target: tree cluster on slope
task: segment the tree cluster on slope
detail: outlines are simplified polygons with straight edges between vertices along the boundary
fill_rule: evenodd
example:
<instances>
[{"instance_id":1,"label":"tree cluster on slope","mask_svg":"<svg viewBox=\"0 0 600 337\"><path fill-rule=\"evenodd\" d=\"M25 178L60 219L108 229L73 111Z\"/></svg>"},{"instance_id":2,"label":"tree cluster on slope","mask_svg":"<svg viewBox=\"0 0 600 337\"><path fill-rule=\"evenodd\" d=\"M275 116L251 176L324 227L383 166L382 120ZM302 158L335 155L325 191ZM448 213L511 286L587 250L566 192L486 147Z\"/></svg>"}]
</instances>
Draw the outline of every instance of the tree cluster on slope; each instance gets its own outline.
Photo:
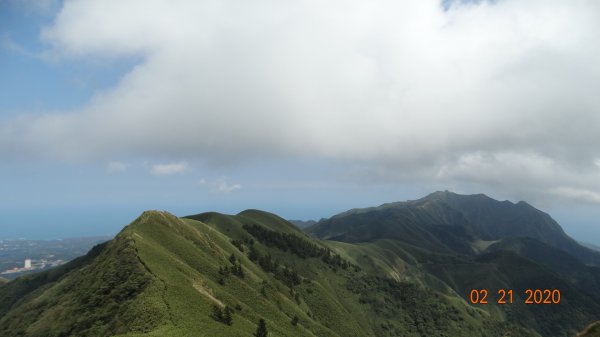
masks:
<instances>
[{"instance_id":1,"label":"tree cluster on slope","mask_svg":"<svg viewBox=\"0 0 600 337\"><path fill-rule=\"evenodd\" d=\"M278 262L274 260L270 254L261 255L252 245L248 253L248 258L259 265L265 272L273 273L275 278L281 281L289 287L292 287L301 284L302 279L298 273L293 267L286 265L281 266Z\"/></svg>"},{"instance_id":2,"label":"tree cluster on slope","mask_svg":"<svg viewBox=\"0 0 600 337\"><path fill-rule=\"evenodd\" d=\"M267 337L268 335L268 331L267 329L265 320L261 318L257 327L257 329L254 335L256 337Z\"/></svg>"},{"instance_id":3,"label":"tree cluster on slope","mask_svg":"<svg viewBox=\"0 0 600 337\"><path fill-rule=\"evenodd\" d=\"M229 276L231 274L241 279L244 279L245 273L242 266L240 261L236 258L234 254L229 257L229 261L231 264L231 266L227 265L219 267L219 274L220 276L218 280L218 284L224 285L226 280Z\"/></svg>"},{"instance_id":4,"label":"tree cluster on slope","mask_svg":"<svg viewBox=\"0 0 600 337\"><path fill-rule=\"evenodd\" d=\"M309 258L321 258L324 262L333 267L339 267L346 269L351 265L337 254L332 253L330 249L320 247L296 235L287 233L282 233L270 230L261 226L255 224L253 225L244 225L243 228L262 243L270 247L274 247L286 252L288 251L297 256L304 259ZM252 256L256 253L251 252Z\"/></svg>"},{"instance_id":5,"label":"tree cluster on slope","mask_svg":"<svg viewBox=\"0 0 600 337\"><path fill-rule=\"evenodd\" d=\"M393 279L374 276L364 276L357 278L349 279L347 283L347 289L359 295L359 302L370 306L377 316L384 318L400 318L400 325L389 322L383 322L380 326L380 334L385 336L400 334L410 335L414 334L432 336L444 336L450 325L459 324L463 319L458 310L441 299L440 295L429 291L416 284L404 282L399 282Z\"/></svg>"},{"instance_id":6,"label":"tree cluster on slope","mask_svg":"<svg viewBox=\"0 0 600 337\"><path fill-rule=\"evenodd\" d=\"M213 308L211 316L214 320L230 326L233 324L233 312L234 312L229 306L225 306L223 309L219 306L215 304Z\"/></svg>"}]
</instances>

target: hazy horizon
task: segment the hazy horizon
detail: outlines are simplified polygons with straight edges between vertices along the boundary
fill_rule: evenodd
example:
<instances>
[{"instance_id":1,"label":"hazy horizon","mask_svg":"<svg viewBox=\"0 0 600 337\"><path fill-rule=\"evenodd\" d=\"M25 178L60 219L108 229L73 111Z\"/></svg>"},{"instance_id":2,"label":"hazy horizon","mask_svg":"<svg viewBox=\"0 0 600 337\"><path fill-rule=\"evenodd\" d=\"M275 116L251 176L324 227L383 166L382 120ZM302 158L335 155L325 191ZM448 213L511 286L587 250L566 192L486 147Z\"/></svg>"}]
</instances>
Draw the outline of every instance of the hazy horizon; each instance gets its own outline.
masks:
<instances>
[{"instance_id":1,"label":"hazy horizon","mask_svg":"<svg viewBox=\"0 0 600 337\"><path fill-rule=\"evenodd\" d=\"M48 225L43 220L31 225L23 224L16 226L7 226L0 228L0 240L22 239L35 240L49 240L82 237L105 236L110 237L115 235L122 229L149 208L138 211L131 211L123 209L118 212L114 212L108 215L103 214L102 210L91 210L83 209L76 213L74 218L82 218L76 222L61 225L56 219L64 218L64 213L49 217L55 225L41 227L40 224ZM568 235L580 242L600 245L600 238L588 235L595 229L596 221L589 221L595 210L589 209L583 214L574 215L567 209L554 209L554 213L539 209L547 213L558 222ZM291 216L286 216L286 211L282 209L282 213L267 209L262 210L274 213L288 220L313 220L317 221L323 218L328 218L353 208L364 208L378 206L385 203L420 199L426 195L399 200L390 200L373 204L355 205L333 210L328 213L324 210L315 216L302 216L302 210L290 210ZM217 209L191 210L180 209L176 212L168 209L155 208L159 210L164 210L179 216L185 216L214 211L231 215L239 213L250 208L241 208L221 209ZM89 219L98 213L95 221ZM520 201L508 200L514 203ZM75 215L71 213L71 218Z\"/></svg>"}]
</instances>

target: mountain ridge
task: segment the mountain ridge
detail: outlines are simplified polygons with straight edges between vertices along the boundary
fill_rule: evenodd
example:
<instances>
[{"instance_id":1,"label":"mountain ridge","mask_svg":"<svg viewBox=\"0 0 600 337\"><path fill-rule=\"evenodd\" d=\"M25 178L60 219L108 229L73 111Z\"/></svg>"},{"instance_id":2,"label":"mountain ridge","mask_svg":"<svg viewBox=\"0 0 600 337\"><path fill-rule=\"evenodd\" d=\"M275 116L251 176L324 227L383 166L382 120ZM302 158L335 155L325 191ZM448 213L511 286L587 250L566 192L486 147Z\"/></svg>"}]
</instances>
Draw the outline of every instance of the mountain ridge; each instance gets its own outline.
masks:
<instances>
[{"instance_id":1,"label":"mountain ridge","mask_svg":"<svg viewBox=\"0 0 600 337\"><path fill-rule=\"evenodd\" d=\"M415 223L404 226L405 236L414 235L414 240L383 239L355 242L330 241L313 238L276 214L258 210L248 210L232 215L210 212L179 218L165 211L146 211L126 227L112 240L96 247L85 256L50 271L21 277L0 286L0 336L58 337L69 336L95 337L188 336L251 336L261 318L273 336L349 337L428 336L494 336L545 337L572 336L600 314L600 302L585 292L584 287L553 270L570 263L570 255L538 241L531 245L536 251L524 251L518 238L496 240L481 251L460 251L471 247L464 241L476 234L476 228L462 228L458 222L467 218L447 205L431 203L408 214L405 218L412 221L425 214L425 220L445 220L443 225ZM565 299L560 306L528 306L521 303L523 287L536 285L560 287ZM515 304L508 306L469 304L469 289L509 287L515 288ZM568 255L555 266L535 254L537 250ZM593 275L583 263L572 265L587 285L593 286ZM419 245L424 238L436 240L445 246ZM384 216L398 216L393 207L384 211ZM376 217L391 229L395 222ZM349 221L348 226L361 223Z\"/></svg>"},{"instance_id":2,"label":"mountain ridge","mask_svg":"<svg viewBox=\"0 0 600 337\"><path fill-rule=\"evenodd\" d=\"M513 203L509 201L498 201L483 194L461 195L446 191L438 191L416 200L388 203L375 207L351 210L333 216L305 229L306 232L318 238L352 242L364 242L385 237L401 239L407 231L423 231L419 244L426 245L426 237L431 237L427 240L440 241L441 246L449 246L444 241L445 235L456 236L468 240L494 241L509 237L530 237L572 254L587 264L600 265L600 254L582 246L564 232L560 225L546 213L539 210L524 201ZM475 253L464 247L459 247L459 253ZM450 228L443 226L455 226Z\"/></svg>"}]
</instances>

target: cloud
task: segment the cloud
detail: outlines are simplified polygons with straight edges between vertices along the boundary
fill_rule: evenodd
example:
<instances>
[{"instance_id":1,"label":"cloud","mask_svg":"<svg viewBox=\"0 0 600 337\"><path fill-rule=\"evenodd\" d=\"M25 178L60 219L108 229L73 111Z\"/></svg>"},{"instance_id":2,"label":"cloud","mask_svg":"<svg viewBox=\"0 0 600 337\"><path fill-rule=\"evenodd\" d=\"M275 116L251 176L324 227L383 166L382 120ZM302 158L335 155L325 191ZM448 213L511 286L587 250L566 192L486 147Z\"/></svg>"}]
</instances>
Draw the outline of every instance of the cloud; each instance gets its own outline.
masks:
<instances>
[{"instance_id":1,"label":"cloud","mask_svg":"<svg viewBox=\"0 0 600 337\"><path fill-rule=\"evenodd\" d=\"M112 88L96 94L87 106L75 111L26 117L0 122L0 155L72 159L106 158L111 156L196 158L214 162L240 163L257 158L282 158L297 157L337 161L395 181L434 180L444 183L477 182L493 188L518 188L538 197L555 188L585 189L600 193L596 161L600 156L600 101L596 92L600 82L600 49L596 32L600 31L600 2L576 0L566 2L533 0L481 2L453 2L447 11L436 0L318 2L314 1L284 2L267 0L258 3L195 1L153 1L83 0L66 2L51 25L43 30L42 37L53 53L66 61L136 56L142 60Z\"/></svg>"},{"instance_id":2,"label":"cloud","mask_svg":"<svg viewBox=\"0 0 600 337\"><path fill-rule=\"evenodd\" d=\"M461 182L463 186L471 185L479 187L483 186L506 195L511 195L522 200L533 200L545 204L552 204L564 200L569 200L579 203L600 204L600 171L593 164L576 166L559 160L532 152L499 152L497 153L477 153L464 155L452 162L446 163L436 172L435 176L438 181L449 182Z\"/></svg>"},{"instance_id":3,"label":"cloud","mask_svg":"<svg viewBox=\"0 0 600 337\"><path fill-rule=\"evenodd\" d=\"M573 199L587 203L596 204L600 204L600 193L584 189L577 189L569 187L555 188L549 191L556 196L566 198Z\"/></svg>"},{"instance_id":4,"label":"cloud","mask_svg":"<svg viewBox=\"0 0 600 337\"><path fill-rule=\"evenodd\" d=\"M150 166L150 172L155 175L159 175L161 176L168 175L181 174L186 172L190 170L190 165L186 162L175 162L177 163L157 164Z\"/></svg>"},{"instance_id":5,"label":"cloud","mask_svg":"<svg viewBox=\"0 0 600 337\"><path fill-rule=\"evenodd\" d=\"M118 161L110 161L108 164L107 168L107 172L110 173L126 172L130 165L126 163Z\"/></svg>"},{"instance_id":6,"label":"cloud","mask_svg":"<svg viewBox=\"0 0 600 337\"><path fill-rule=\"evenodd\" d=\"M206 179L202 178L199 182L201 186L210 186L211 191L215 192L224 193L230 193L234 191L242 189L242 184L232 184L228 183L227 178L222 177L214 181L207 181Z\"/></svg>"}]
</instances>

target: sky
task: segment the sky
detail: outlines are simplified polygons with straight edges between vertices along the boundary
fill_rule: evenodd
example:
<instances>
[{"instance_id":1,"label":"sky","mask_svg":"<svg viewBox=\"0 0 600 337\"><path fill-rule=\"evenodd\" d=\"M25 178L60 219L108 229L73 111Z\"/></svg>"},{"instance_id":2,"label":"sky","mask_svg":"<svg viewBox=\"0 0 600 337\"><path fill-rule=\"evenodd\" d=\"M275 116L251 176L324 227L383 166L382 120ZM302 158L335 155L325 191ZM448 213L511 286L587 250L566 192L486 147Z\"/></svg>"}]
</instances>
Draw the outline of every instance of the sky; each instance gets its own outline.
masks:
<instances>
[{"instance_id":1,"label":"sky","mask_svg":"<svg viewBox=\"0 0 600 337\"><path fill-rule=\"evenodd\" d=\"M526 201L553 216L575 239L600 244L600 49L600 2L584 0L559 1L525 0L467 1L412 0L278 1L45 0L0 0L0 238L50 238L114 234L147 209L161 209L182 216L211 210L234 214L251 207L270 211L289 219L321 219L349 209L419 198L439 189L461 193L484 193L499 200Z\"/></svg>"}]
</instances>

